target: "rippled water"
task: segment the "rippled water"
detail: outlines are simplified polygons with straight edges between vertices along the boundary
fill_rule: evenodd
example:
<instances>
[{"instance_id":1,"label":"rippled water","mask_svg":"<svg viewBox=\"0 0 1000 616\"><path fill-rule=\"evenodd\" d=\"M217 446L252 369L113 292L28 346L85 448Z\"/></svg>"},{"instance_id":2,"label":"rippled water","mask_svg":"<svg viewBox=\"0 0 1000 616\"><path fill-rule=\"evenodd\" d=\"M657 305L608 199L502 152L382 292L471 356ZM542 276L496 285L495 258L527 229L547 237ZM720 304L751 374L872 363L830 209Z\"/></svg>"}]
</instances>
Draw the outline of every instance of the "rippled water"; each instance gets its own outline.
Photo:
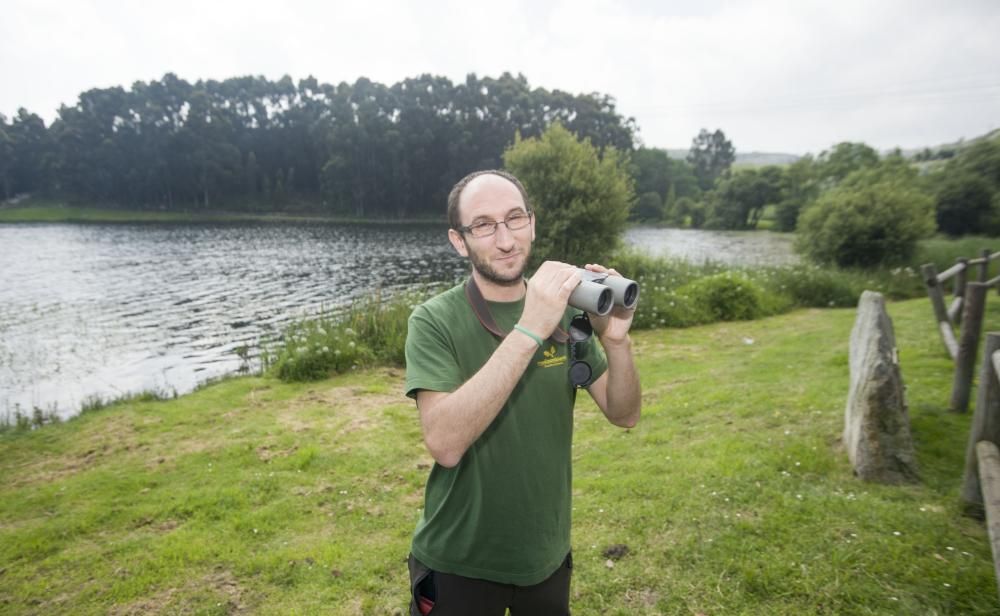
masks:
<instances>
[{"instance_id":1,"label":"rippled water","mask_svg":"<svg viewBox=\"0 0 1000 616\"><path fill-rule=\"evenodd\" d=\"M467 268L445 241L444 228L423 226L259 225L0 225L0 415L40 408L64 417L76 412L82 402L93 397L106 399L144 390L184 393L207 379L236 371L242 362L233 349L276 333L292 318L343 305L377 287L389 288L425 280L451 280Z\"/></svg>"},{"instance_id":2,"label":"rippled water","mask_svg":"<svg viewBox=\"0 0 1000 616\"><path fill-rule=\"evenodd\" d=\"M663 229L638 227L631 229L625 235L626 243L654 255L679 258L698 264L711 261L728 265L745 265L749 266L766 265L791 265L799 263L799 258L793 251L793 238L791 234L774 233L766 231L716 231L681 229Z\"/></svg>"},{"instance_id":3,"label":"rippled water","mask_svg":"<svg viewBox=\"0 0 1000 616\"><path fill-rule=\"evenodd\" d=\"M441 226L255 224L233 225L105 225L21 224L0 226L0 416L39 409L65 417L76 413L84 401L95 398L106 399L145 390L184 393L206 380L237 371L242 362L234 350L276 335L291 319L340 307L376 288L390 289L423 281L451 280L467 271L467 264L453 253ZM794 259L786 238L772 234L740 234L637 228L627 232L625 242L654 254L742 263L784 263Z\"/></svg>"}]
</instances>

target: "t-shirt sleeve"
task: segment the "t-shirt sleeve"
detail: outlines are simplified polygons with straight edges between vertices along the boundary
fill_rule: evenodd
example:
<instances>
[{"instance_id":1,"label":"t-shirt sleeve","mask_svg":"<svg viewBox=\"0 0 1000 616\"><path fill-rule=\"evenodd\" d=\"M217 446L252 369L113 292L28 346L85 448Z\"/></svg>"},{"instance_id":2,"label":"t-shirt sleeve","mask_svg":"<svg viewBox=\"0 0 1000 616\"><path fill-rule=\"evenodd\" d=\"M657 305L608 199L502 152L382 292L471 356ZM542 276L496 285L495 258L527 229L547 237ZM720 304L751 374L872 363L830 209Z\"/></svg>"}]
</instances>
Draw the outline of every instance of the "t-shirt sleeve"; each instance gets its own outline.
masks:
<instances>
[{"instance_id":1,"label":"t-shirt sleeve","mask_svg":"<svg viewBox=\"0 0 1000 616\"><path fill-rule=\"evenodd\" d=\"M406 374L406 396L415 399L417 391L421 389L444 392L450 392L458 388L462 383L461 373L457 361L454 348L444 330L423 304L413 310L408 322L408 328L405 346Z\"/></svg>"}]
</instances>

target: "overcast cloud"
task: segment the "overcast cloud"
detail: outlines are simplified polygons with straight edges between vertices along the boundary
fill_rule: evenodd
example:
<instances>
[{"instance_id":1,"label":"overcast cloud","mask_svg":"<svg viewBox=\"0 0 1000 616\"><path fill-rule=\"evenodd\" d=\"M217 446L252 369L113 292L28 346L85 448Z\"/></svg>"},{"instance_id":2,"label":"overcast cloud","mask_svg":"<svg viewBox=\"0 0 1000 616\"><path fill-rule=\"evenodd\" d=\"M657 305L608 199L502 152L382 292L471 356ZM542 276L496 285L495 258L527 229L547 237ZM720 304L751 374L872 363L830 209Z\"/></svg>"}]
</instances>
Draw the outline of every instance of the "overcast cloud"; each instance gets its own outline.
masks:
<instances>
[{"instance_id":1,"label":"overcast cloud","mask_svg":"<svg viewBox=\"0 0 1000 616\"><path fill-rule=\"evenodd\" d=\"M52 121L60 104L73 105L82 90L152 80L170 71L189 81L254 74L276 79L287 73L296 80L311 75L326 83L352 82L361 75L386 84L427 72L462 81L467 73L496 76L505 71L524 74L532 85L575 92L600 92L614 95L623 114L636 117L642 141L649 146L686 148L700 128L722 128L739 151L818 152L841 140L862 141L880 149L923 147L977 136L1000 126L1000 1L936 2L898 0L818 2L774 0L735 2L615 2L596 0L519 1L480 3L469 1L380 2L183 0L167 3L83 0L6 0L0 8L0 113L10 116L22 106Z\"/></svg>"}]
</instances>

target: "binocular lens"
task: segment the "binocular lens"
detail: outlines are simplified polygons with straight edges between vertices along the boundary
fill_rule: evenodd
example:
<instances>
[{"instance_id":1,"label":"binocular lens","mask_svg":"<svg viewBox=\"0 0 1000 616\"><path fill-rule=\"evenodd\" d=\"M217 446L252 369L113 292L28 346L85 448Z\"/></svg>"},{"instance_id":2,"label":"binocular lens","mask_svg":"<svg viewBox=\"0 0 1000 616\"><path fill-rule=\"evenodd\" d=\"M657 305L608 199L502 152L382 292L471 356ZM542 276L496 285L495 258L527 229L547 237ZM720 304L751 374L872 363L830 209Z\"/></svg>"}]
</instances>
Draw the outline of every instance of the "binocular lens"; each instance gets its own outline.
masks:
<instances>
[{"instance_id":1,"label":"binocular lens","mask_svg":"<svg viewBox=\"0 0 1000 616\"><path fill-rule=\"evenodd\" d=\"M625 307L630 308L634 305L638 298L639 289L637 283L632 283L626 287L624 294L624 301L623 303Z\"/></svg>"},{"instance_id":2,"label":"binocular lens","mask_svg":"<svg viewBox=\"0 0 1000 616\"><path fill-rule=\"evenodd\" d=\"M637 282L621 277L580 269L581 282L569 297L569 304L574 307L599 316L604 316L611 312L615 304L631 310L636 306L639 296L639 286Z\"/></svg>"},{"instance_id":3,"label":"binocular lens","mask_svg":"<svg viewBox=\"0 0 1000 616\"><path fill-rule=\"evenodd\" d=\"M604 315L610 312L613 306L614 295L609 288L606 292L602 292L598 298L597 309L597 315Z\"/></svg>"}]
</instances>

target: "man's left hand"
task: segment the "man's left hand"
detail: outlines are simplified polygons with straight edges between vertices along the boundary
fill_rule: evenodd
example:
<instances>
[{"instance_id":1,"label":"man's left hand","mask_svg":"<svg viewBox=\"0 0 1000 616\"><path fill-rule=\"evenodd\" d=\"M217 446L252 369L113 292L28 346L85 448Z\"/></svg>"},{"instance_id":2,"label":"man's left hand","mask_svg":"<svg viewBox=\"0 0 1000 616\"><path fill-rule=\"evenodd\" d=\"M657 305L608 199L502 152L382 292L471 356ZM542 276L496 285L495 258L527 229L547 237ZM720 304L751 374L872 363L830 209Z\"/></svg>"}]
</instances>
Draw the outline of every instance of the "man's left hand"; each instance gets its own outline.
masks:
<instances>
[{"instance_id":1,"label":"man's left hand","mask_svg":"<svg viewBox=\"0 0 1000 616\"><path fill-rule=\"evenodd\" d=\"M592 326L601 341L602 345L614 345L628 341L628 335L636 308L628 309L615 304L611 312L605 316L589 315ZM617 271L597 264L586 264L585 269L598 273L605 273L611 276L621 276Z\"/></svg>"}]
</instances>

